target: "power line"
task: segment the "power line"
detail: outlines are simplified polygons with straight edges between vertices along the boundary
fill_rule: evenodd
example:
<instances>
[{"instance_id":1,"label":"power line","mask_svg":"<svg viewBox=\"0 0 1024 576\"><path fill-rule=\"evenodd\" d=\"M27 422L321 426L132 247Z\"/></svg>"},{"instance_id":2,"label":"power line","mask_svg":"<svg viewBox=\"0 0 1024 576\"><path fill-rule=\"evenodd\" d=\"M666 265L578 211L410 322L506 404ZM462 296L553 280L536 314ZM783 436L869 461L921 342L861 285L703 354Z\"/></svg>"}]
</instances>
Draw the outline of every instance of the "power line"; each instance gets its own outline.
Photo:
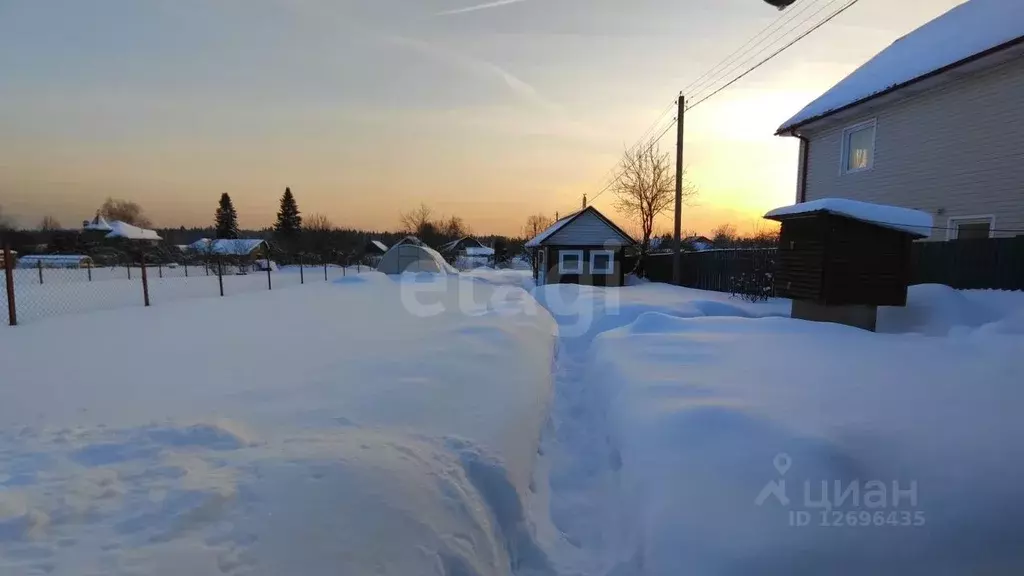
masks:
<instances>
[{"instance_id":1,"label":"power line","mask_svg":"<svg viewBox=\"0 0 1024 576\"><path fill-rule=\"evenodd\" d=\"M647 151L650 151L664 136L669 130L675 126L678 120L674 118L673 121L668 124L657 137L650 139ZM607 185L594 196L588 200L591 204L602 195L614 186L618 179L618 174L616 177L609 181Z\"/></svg>"},{"instance_id":2,"label":"power line","mask_svg":"<svg viewBox=\"0 0 1024 576\"><path fill-rule=\"evenodd\" d=\"M823 0L812 0L799 10L789 10L783 13L771 23L750 39L743 45L683 89L683 93L690 93L694 90L700 91L706 88L707 84L701 85L702 81L712 76L716 76L723 70L745 56L761 44L760 38L767 32L772 31L769 37L807 10L815 3ZM784 21L783 25L774 30L779 23Z\"/></svg>"},{"instance_id":3,"label":"power line","mask_svg":"<svg viewBox=\"0 0 1024 576\"><path fill-rule=\"evenodd\" d=\"M830 22L859 2L861 0L850 0L850 2L843 7L808 30L801 34L778 50L721 87L689 106L688 109L692 109L718 94L736 83L772 60L800 41Z\"/></svg>"},{"instance_id":4,"label":"power line","mask_svg":"<svg viewBox=\"0 0 1024 576\"><path fill-rule=\"evenodd\" d=\"M807 23L812 21L835 4L841 0L821 0L824 4L811 14L777 37L757 46L757 51L749 50L745 53L726 70L716 76L713 80L706 83L697 90L690 93L694 100L698 100L702 97L702 93L712 90L721 81L727 79L735 72L742 69L754 61L761 55L777 45L793 32L799 32ZM793 14L792 23L801 15L809 11L815 4L806 4L803 9Z\"/></svg>"}]
</instances>

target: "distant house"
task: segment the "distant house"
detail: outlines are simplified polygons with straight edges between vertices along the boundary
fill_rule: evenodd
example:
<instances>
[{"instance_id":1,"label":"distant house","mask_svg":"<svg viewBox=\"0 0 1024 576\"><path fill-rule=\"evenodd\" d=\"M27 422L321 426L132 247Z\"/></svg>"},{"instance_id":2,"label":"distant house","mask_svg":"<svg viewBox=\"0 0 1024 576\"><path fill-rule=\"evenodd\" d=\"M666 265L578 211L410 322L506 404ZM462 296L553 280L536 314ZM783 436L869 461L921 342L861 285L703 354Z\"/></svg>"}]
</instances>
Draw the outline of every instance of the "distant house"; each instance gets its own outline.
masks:
<instances>
[{"instance_id":1,"label":"distant house","mask_svg":"<svg viewBox=\"0 0 1024 576\"><path fill-rule=\"evenodd\" d=\"M440 247L438 251L443 254L453 254L461 256L474 257L490 257L494 255L494 249L485 245L478 240L472 237L467 236L445 244Z\"/></svg>"},{"instance_id":2,"label":"distant house","mask_svg":"<svg viewBox=\"0 0 1024 576\"><path fill-rule=\"evenodd\" d=\"M384 254L388 251L388 247L380 241L376 240L369 240L364 248L364 253L368 255L375 255L379 256Z\"/></svg>"},{"instance_id":3,"label":"distant house","mask_svg":"<svg viewBox=\"0 0 1024 576\"><path fill-rule=\"evenodd\" d=\"M154 243L161 241L162 239L155 231L138 227L121 221L115 221L108 224L112 230L104 237L108 239L122 239L132 241L136 241Z\"/></svg>"},{"instance_id":4,"label":"distant house","mask_svg":"<svg viewBox=\"0 0 1024 576\"><path fill-rule=\"evenodd\" d=\"M624 286L625 272L623 268L624 250L637 244L630 236L595 208L589 207L560 219L527 243L526 248L532 252L534 277L538 284L572 283L600 286Z\"/></svg>"},{"instance_id":5,"label":"distant house","mask_svg":"<svg viewBox=\"0 0 1024 576\"><path fill-rule=\"evenodd\" d=\"M921 210L933 214L936 229L924 231L933 240L980 238L1017 235L1024 226L1024 2L1019 0L969 0L895 42L779 127L777 134L801 139L797 202L835 197Z\"/></svg>"},{"instance_id":6,"label":"distant house","mask_svg":"<svg viewBox=\"0 0 1024 576\"><path fill-rule=\"evenodd\" d=\"M6 251L10 254L11 260L11 266L14 267L18 260L18 252L11 250ZM0 270L6 266L5 255L5 251L0 250Z\"/></svg>"},{"instance_id":7,"label":"distant house","mask_svg":"<svg viewBox=\"0 0 1024 576\"><path fill-rule=\"evenodd\" d=\"M712 250L715 248L714 241L704 236L692 236L682 240L682 242L692 251L700 252Z\"/></svg>"},{"instance_id":8,"label":"distant house","mask_svg":"<svg viewBox=\"0 0 1024 576\"><path fill-rule=\"evenodd\" d=\"M17 267L22 268L81 268L93 266L94 263L91 257L83 255L27 255L17 259Z\"/></svg>"},{"instance_id":9,"label":"distant house","mask_svg":"<svg viewBox=\"0 0 1024 576\"><path fill-rule=\"evenodd\" d=\"M415 236L410 235L404 237L395 243L392 247L406 244L410 244L418 246L426 246L425 243Z\"/></svg>"},{"instance_id":10,"label":"distant house","mask_svg":"<svg viewBox=\"0 0 1024 576\"><path fill-rule=\"evenodd\" d=\"M261 239L207 239L203 238L193 243L188 246L189 250L197 254L208 257L213 256L225 257L236 264L249 265L256 269L265 269L265 264L269 247L268 243Z\"/></svg>"}]
</instances>

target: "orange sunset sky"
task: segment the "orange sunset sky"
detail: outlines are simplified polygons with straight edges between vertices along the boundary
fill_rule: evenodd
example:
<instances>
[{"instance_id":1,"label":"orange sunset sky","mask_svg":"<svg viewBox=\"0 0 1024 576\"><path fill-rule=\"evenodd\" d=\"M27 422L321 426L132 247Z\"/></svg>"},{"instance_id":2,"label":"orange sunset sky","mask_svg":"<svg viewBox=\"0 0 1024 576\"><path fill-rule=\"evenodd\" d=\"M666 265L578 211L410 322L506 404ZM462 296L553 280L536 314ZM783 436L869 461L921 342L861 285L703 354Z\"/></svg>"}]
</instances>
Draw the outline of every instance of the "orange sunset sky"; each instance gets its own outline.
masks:
<instances>
[{"instance_id":1,"label":"orange sunset sky","mask_svg":"<svg viewBox=\"0 0 1024 576\"><path fill-rule=\"evenodd\" d=\"M270 225L285 185L293 188L303 213L322 212L339 226L394 230L400 213L424 201L440 214L462 216L476 233L518 234L528 214L566 212L579 206L581 194L598 192L625 146L632 144L681 90L780 15L760 0L517 0L474 5L475 0L194 0L141 2L134 0L0 0L0 205L24 227L33 227L47 213L70 227L89 217L107 195L139 201L158 226L209 225L220 193L231 193L245 229ZM767 209L793 202L798 144L772 135L777 127L805 104L897 38L960 2L956 0L864 0L820 31L687 116L686 165L701 197L684 212L684 229L705 233L724 221L748 231ZM612 193L594 203L614 216ZM666 153L674 148L674 130L660 144ZM799 0L790 11L817 0Z\"/></svg>"}]
</instances>

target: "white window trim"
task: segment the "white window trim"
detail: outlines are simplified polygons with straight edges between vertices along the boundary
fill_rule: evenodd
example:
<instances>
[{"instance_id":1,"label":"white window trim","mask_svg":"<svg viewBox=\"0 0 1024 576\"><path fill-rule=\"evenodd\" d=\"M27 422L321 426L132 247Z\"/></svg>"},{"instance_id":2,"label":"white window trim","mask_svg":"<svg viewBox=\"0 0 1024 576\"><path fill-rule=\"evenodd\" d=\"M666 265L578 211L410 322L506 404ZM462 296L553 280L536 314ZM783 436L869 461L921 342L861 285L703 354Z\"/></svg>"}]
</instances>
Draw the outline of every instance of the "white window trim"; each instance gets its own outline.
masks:
<instances>
[{"instance_id":1,"label":"white window trim","mask_svg":"<svg viewBox=\"0 0 1024 576\"><path fill-rule=\"evenodd\" d=\"M583 250L561 250L559 253L559 265L558 267L560 275L573 274L583 274L583 269L584 255ZM565 267L565 255L576 255L578 266L571 269Z\"/></svg>"},{"instance_id":2,"label":"white window trim","mask_svg":"<svg viewBox=\"0 0 1024 576\"><path fill-rule=\"evenodd\" d=\"M872 119L849 126L843 130L841 137L840 175L854 174L873 170L876 153L877 127L877 117ZM873 128L870 160L867 168L853 169L847 169L849 150L848 146L849 136L854 132L869 128Z\"/></svg>"},{"instance_id":3,"label":"white window trim","mask_svg":"<svg viewBox=\"0 0 1024 576\"><path fill-rule=\"evenodd\" d=\"M947 240L954 240L958 238L958 230L957 226L960 224L966 224L988 222L990 226L989 238L994 237L994 233L996 226L996 218L994 214L988 214L986 215L976 215L949 217L947 227Z\"/></svg>"},{"instance_id":4,"label":"white window trim","mask_svg":"<svg viewBox=\"0 0 1024 576\"><path fill-rule=\"evenodd\" d=\"M615 251L611 250L594 250L590 252L590 261L589 259L590 269L592 274L600 274L604 275L613 274L615 269ZM604 269L598 269L595 264L596 260L596 256L600 255L608 255L610 268Z\"/></svg>"}]
</instances>

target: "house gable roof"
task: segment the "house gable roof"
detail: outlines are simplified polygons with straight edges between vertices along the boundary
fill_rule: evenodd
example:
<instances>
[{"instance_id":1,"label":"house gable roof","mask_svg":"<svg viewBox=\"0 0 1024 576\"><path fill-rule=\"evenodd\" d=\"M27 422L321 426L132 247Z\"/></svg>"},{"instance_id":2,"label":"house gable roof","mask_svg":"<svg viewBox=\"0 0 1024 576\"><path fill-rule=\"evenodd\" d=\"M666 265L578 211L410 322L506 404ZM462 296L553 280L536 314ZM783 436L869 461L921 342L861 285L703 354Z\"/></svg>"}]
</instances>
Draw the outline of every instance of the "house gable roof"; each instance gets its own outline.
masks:
<instances>
[{"instance_id":1,"label":"house gable roof","mask_svg":"<svg viewBox=\"0 0 1024 576\"><path fill-rule=\"evenodd\" d=\"M942 73L1024 42L1024 3L1019 0L968 0L896 41L811 103L781 126L775 134L779 135L790 134L799 127Z\"/></svg>"},{"instance_id":2,"label":"house gable roof","mask_svg":"<svg viewBox=\"0 0 1024 576\"><path fill-rule=\"evenodd\" d=\"M595 216L608 226L613 234L619 237L627 245L631 246L637 244L630 235L616 225L593 206L590 206L584 209L560 219L543 231L537 236L526 243L526 248L533 248L542 246L552 239L560 232L568 229L583 216L587 214L591 214Z\"/></svg>"}]
</instances>

